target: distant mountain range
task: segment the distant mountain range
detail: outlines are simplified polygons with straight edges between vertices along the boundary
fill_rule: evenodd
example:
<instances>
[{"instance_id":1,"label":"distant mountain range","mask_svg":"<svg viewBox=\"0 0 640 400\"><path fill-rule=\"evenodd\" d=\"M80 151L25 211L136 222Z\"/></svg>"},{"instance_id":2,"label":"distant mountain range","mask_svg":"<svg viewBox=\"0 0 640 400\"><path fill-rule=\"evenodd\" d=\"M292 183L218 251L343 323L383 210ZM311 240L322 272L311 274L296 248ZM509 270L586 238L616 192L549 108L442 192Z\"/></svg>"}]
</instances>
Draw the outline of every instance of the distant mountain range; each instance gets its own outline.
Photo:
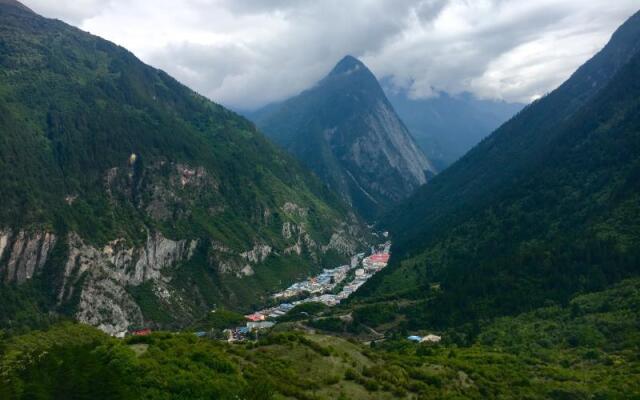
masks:
<instances>
[{"instance_id":1,"label":"distant mountain range","mask_svg":"<svg viewBox=\"0 0 640 400\"><path fill-rule=\"evenodd\" d=\"M112 333L134 326L182 326L218 305L244 309L266 300L269 293L328 264L343 262L364 244L362 226L348 207L291 156L274 146L244 118L194 93L165 73L145 65L125 49L55 20L45 19L15 1L0 1L0 249L0 325L34 324L49 313L63 313Z\"/></svg>"},{"instance_id":2,"label":"distant mountain range","mask_svg":"<svg viewBox=\"0 0 640 400\"><path fill-rule=\"evenodd\" d=\"M438 92L437 96L423 99L412 99L405 90L395 90L383 81L383 86L389 100L398 114L429 159L439 171L444 170L501 125L520 111L525 106L517 103L509 103L502 101L482 100L469 93L464 93L454 96L444 92Z\"/></svg>"},{"instance_id":3,"label":"distant mountain range","mask_svg":"<svg viewBox=\"0 0 640 400\"><path fill-rule=\"evenodd\" d=\"M336 65L330 74L313 87L281 103L271 105L248 115L265 134L297 157L366 218L373 219L383 210L401 201L436 173L436 169L420 149L392 107L375 77L362 62L348 55Z\"/></svg>"}]
</instances>

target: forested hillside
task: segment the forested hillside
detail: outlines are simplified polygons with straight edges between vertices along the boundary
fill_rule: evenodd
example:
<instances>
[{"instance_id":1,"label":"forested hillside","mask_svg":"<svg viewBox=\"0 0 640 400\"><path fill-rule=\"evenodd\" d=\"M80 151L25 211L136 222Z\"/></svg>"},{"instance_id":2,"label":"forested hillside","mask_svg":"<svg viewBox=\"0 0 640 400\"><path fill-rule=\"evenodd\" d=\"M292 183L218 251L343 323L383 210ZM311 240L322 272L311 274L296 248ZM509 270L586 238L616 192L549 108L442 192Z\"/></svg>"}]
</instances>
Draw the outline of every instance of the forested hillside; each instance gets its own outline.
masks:
<instances>
[{"instance_id":1,"label":"forested hillside","mask_svg":"<svg viewBox=\"0 0 640 400\"><path fill-rule=\"evenodd\" d=\"M262 302L271 291L322 267L324 262L344 260L362 245L359 222L340 200L290 156L273 146L250 122L186 88L165 73L145 65L125 49L55 20L46 19L13 2L0 3L0 203L0 276L2 280L2 321L10 321L29 308L62 312L109 331L122 330L131 325L184 323L219 303L242 308Z\"/></svg>"},{"instance_id":2,"label":"forested hillside","mask_svg":"<svg viewBox=\"0 0 640 400\"><path fill-rule=\"evenodd\" d=\"M640 271L640 126L640 14L636 14L617 31L609 44L556 91L528 107L386 218L396 240L395 266L365 289L362 297L398 295L431 298L421 309L423 323L449 326L503 314L512 314L551 302L565 303L574 293L600 289L626 276L637 275Z\"/></svg>"}]
</instances>

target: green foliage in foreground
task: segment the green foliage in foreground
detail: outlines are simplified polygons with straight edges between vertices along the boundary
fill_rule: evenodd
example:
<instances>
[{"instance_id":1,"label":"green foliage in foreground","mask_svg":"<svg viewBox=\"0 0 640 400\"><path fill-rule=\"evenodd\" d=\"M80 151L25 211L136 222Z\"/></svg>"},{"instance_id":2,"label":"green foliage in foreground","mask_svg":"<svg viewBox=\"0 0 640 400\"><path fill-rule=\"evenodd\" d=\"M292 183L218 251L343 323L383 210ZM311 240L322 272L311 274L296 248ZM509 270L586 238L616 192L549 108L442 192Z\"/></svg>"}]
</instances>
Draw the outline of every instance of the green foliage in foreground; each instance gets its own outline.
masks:
<instances>
[{"instance_id":1,"label":"green foliage in foreground","mask_svg":"<svg viewBox=\"0 0 640 400\"><path fill-rule=\"evenodd\" d=\"M241 314L231 311L223 309L219 309L210 312L202 319L196 322L191 328L196 331L206 331L214 329L217 330L222 330L243 325L246 321L245 317Z\"/></svg>"},{"instance_id":2,"label":"green foliage in foreground","mask_svg":"<svg viewBox=\"0 0 640 400\"><path fill-rule=\"evenodd\" d=\"M472 345L464 348L450 342L440 345L419 345L397 337L369 346L335 337L292 332L268 335L256 343L232 345L187 334L158 333L147 337L136 337L124 341L113 339L90 327L72 324L57 325L49 330L0 339L0 398L17 399L94 398L109 399L363 399L498 398L605 399L638 398L640 390L640 280L631 280L605 291L576 297L567 307L548 307L515 317L502 318L486 326Z\"/></svg>"}]
</instances>

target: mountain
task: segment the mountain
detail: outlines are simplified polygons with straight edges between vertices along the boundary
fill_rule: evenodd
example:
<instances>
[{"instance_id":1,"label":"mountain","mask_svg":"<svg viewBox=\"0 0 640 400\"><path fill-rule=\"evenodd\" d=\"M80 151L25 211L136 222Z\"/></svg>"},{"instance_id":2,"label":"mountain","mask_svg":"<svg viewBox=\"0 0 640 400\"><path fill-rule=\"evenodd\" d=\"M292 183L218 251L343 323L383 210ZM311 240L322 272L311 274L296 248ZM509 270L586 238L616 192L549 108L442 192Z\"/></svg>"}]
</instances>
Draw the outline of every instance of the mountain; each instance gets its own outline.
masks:
<instances>
[{"instance_id":1,"label":"mountain","mask_svg":"<svg viewBox=\"0 0 640 400\"><path fill-rule=\"evenodd\" d=\"M0 2L0 204L0 322L16 326L52 312L68 315L109 332L122 331L131 326L182 326L219 305L243 310L267 300L267 294L328 264L343 262L363 244L361 224L335 195L286 153L272 145L249 121L193 92L163 72L147 66L123 48L55 20L43 18L15 2Z\"/></svg>"},{"instance_id":2,"label":"mountain","mask_svg":"<svg viewBox=\"0 0 640 400\"><path fill-rule=\"evenodd\" d=\"M501 125L520 111L525 106L517 103L509 103L502 101L482 100L469 93L464 93L454 96L444 92L439 92L436 96L423 99L412 99L406 91L392 89L383 84L388 98L399 116L405 124L419 145L438 170L443 170L462 156Z\"/></svg>"},{"instance_id":3,"label":"mountain","mask_svg":"<svg viewBox=\"0 0 640 400\"><path fill-rule=\"evenodd\" d=\"M271 105L253 114L257 126L276 142L296 156L348 202L362 215L370 219L375 218L380 211L407 197L435 173L435 169L416 144L389 102L374 75L356 58L348 56L339 62L327 76L312 88L279 104Z\"/></svg>"},{"instance_id":4,"label":"mountain","mask_svg":"<svg viewBox=\"0 0 640 400\"><path fill-rule=\"evenodd\" d=\"M410 311L412 323L451 326L503 314L512 314L553 302L565 304L574 293L600 289L624 277L640 273L640 66L640 16L639 12L618 29L604 49L576 71L571 78L550 94L529 106L383 219L393 235L395 268L390 268L363 291L362 296L381 297L400 294L425 300Z\"/></svg>"}]
</instances>

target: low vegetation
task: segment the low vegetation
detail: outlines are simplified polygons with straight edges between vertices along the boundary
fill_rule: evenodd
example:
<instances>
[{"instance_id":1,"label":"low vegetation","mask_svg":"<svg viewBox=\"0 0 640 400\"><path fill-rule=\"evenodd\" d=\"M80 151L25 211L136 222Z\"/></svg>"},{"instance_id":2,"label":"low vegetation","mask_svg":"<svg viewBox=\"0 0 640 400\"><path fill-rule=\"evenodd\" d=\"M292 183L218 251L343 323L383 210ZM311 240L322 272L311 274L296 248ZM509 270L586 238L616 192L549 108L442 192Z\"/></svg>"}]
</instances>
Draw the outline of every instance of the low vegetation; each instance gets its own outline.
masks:
<instances>
[{"instance_id":1,"label":"low vegetation","mask_svg":"<svg viewBox=\"0 0 640 400\"><path fill-rule=\"evenodd\" d=\"M338 337L297 332L271 333L258 341L231 345L215 340L198 338L192 334L156 333L150 336L119 340L111 338L90 327L69 323L55 325L46 330L15 336L3 335L0 344L0 397L15 399L93 398L110 399L360 399L501 398L601 399L638 397L640 391L640 280L629 280L607 290L575 297L566 307L554 305L516 316L501 318L481 327L476 339L466 346L449 337L441 344L418 344L407 341L400 332L388 332L386 340L368 345ZM222 311L200 323L221 326L233 319L234 315Z\"/></svg>"}]
</instances>

